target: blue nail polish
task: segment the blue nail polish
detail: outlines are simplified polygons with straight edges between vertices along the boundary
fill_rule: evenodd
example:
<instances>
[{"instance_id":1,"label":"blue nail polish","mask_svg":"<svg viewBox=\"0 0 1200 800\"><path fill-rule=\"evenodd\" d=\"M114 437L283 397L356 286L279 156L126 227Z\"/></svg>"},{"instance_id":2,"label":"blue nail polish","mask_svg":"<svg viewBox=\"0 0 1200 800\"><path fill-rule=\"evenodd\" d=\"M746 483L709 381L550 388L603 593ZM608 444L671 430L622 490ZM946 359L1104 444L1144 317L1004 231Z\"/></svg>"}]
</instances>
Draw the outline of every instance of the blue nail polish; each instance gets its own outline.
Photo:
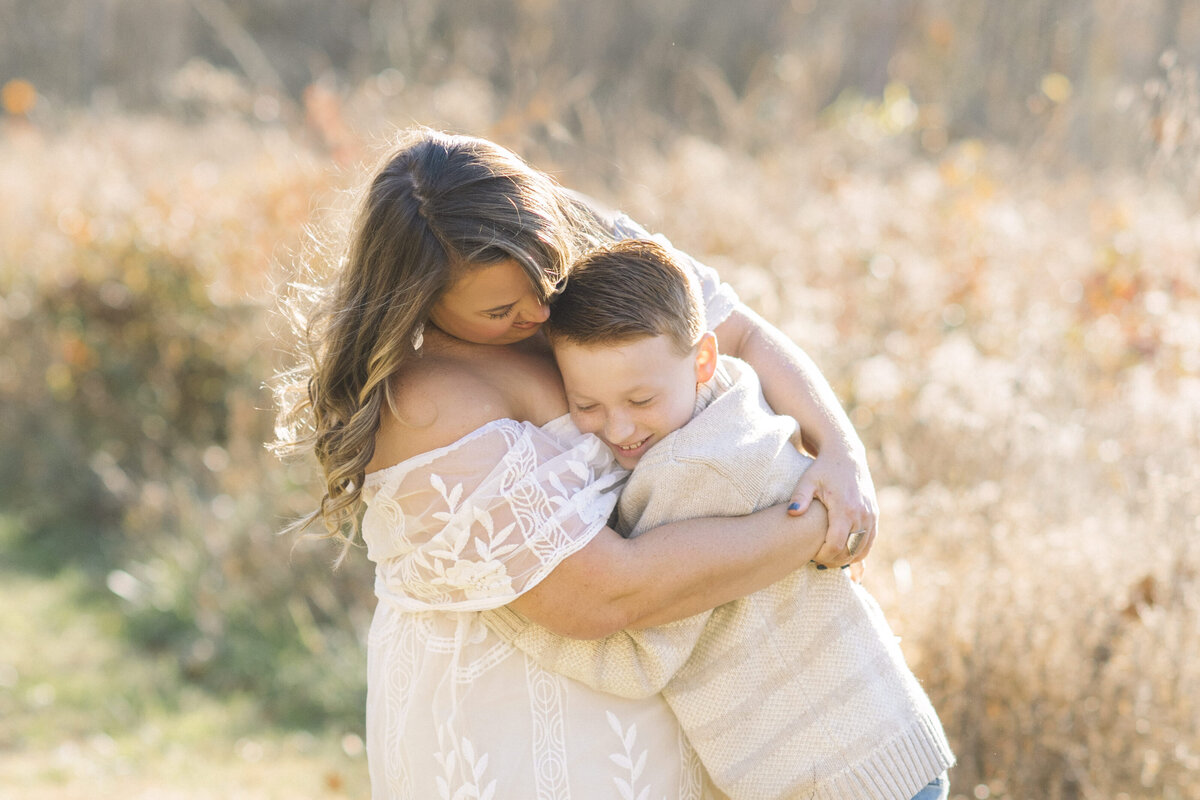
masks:
<instances>
[{"instance_id":1,"label":"blue nail polish","mask_svg":"<svg viewBox=\"0 0 1200 800\"><path fill-rule=\"evenodd\" d=\"M800 504L798 502L794 502L790 504L789 503L788 510L797 510L800 508Z\"/></svg>"},{"instance_id":2,"label":"blue nail polish","mask_svg":"<svg viewBox=\"0 0 1200 800\"><path fill-rule=\"evenodd\" d=\"M827 566L826 565L818 564L817 566L816 564L816 569L821 570L826 570Z\"/></svg>"}]
</instances>

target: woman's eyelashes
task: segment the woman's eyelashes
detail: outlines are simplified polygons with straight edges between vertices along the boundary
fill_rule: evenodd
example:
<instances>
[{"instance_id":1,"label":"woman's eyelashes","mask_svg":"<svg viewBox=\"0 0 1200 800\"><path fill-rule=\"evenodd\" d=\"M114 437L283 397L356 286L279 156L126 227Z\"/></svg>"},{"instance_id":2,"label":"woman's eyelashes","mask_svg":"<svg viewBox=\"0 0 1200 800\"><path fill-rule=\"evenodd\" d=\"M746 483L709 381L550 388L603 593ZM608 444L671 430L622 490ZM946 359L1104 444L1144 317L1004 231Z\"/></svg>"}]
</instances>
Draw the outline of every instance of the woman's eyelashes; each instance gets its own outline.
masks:
<instances>
[{"instance_id":1,"label":"woman's eyelashes","mask_svg":"<svg viewBox=\"0 0 1200 800\"><path fill-rule=\"evenodd\" d=\"M507 317L512 313L514 306L510 306L503 310L495 312L486 312L486 316L490 319L497 320L503 319Z\"/></svg>"}]
</instances>

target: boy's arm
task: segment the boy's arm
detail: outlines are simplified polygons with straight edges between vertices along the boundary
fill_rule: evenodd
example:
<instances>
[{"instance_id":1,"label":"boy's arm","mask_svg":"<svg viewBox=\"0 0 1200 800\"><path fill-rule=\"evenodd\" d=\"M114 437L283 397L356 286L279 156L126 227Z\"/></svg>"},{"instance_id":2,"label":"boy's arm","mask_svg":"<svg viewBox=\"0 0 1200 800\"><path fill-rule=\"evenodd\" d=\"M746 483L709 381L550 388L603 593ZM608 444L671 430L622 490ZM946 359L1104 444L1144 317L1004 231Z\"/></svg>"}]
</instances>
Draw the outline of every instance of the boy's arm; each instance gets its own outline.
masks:
<instances>
[{"instance_id":1,"label":"boy's arm","mask_svg":"<svg viewBox=\"0 0 1200 800\"><path fill-rule=\"evenodd\" d=\"M531 621L509 607L483 612L484 622L541 667L605 693L638 699L658 694L689 659L711 615L711 610L679 620L679 612L669 605L653 610L654 620L639 619L634 628L619 631L601 639L581 640L556 634ZM651 452L629 477L618 505L623 534L655 536L649 528L678 520L706 516L733 516L755 511L753 504L737 493L728 478L708 464L672 458L666 451ZM687 507L676 487L697 487L703 505Z\"/></svg>"},{"instance_id":2,"label":"boy's arm","mask_svg":"<svg viewBox=\"0 0 1200 800\"><path fill-rule=\"evenodd\" d=\"M659 693L689 658L711 615L711 611L644 630L621 631L601 639L589 640L572 639L552 632L532 622L509 607L482 612L482 619L490 628L545 670L573 679L601 692L634 699L646 698Z\"/></svg>"},{"instance_id":3,"label":"boy's arm","mask_svg":"<svg viewBox=\"0 0 1200 800\"><path fill-rule=\"evenodd\" d=\"M598 640L578 640L553 633L507 607L481 613L486 624L541 667L607 693L632 698L648 697L660 692L690 657L701 637L709 634L711 611L679 620L679 610L669 603L640 618L633 627ZM634 534L655 537L654 527L684 518L727 515L734 516L750 513L765 502L759 485L740 490L738 477L707 461L667 457L653 460L651 456L631 476L620 501L621 514L633 525ZM794 521L797 547L810 547L814 553L826 530L827 518L821 502L814 502L806 514ZM737 548L738 542L731 537L728 547ZM683 494L674 489L692 489ZM733 462L720 467L737 467Z\"/></svg>"},{"instance_id":4,"label":"boy's arm","mask_svg":"<svg viewBox=\"0 0 1200 800\"><path fill-rule=\"evenodd\" d=\"M813 499L819 499L828 510L829 526L815 562L835 567L865 559L875 539L878 510L875 491L866 460L865 449L829 384L806 353L745 305L740 303L728 318L715 328L722 352L747 360L759 375L767 401L777 413L790 415L799 422L805 446L817 456L813 465L803 474L792 495L791 514L804 515ZM852 557L845 550L848 534L865 529L865 538Z\"/></svg>"},{"instance_id":5,"label":"boy's arm","mask_svg":"<svg viewBox=\"0 0 1200 800\"><path fill-rule=\"evenodd\" d=\"M544 669L582 683L596 690L628 698L645 698L659 693L690 657L711 615L711 610L681 619L667 608L657 609L655 622L639 621L637 628L619 631L600 639L574 639L554 633L527 619L509 606L483 613L483 622ZM642 519L663 523L694 515L684 513L670 491L655 492L657 481L665 477L686 478L694 485L705 485L722 477L707 468L703 476L696 474L698 465L668 461L646 470L653 457L648 456L647 461L630 475L618 507L626 530L632 525L635 534L646 530L637 523ZM735 514L736 510L719 509L707 516ZM659 500L651 510L647 507L652 498ZM704 516L702 509L694 516Z\"/></svg>"}]
</instances>

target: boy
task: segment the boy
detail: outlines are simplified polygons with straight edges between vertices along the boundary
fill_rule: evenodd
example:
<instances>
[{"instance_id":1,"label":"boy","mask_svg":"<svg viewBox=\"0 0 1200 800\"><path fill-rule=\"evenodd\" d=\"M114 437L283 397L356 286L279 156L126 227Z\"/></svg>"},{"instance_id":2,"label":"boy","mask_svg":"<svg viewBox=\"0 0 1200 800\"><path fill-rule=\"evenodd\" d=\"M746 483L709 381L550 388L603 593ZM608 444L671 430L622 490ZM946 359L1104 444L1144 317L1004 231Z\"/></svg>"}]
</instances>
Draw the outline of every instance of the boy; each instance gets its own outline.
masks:
<instances>
[{"instance_id":1,"label":"boy","mask_svg":"<svg viewBox=\"0 0 1200 800\"><path fill-rule=\"evenodd\" d=\"M715 784L734 798L843 798L891 800L945 796L941 775L954 761L935 711L908 668L876 603L844 571L806 568L763 590L702 615L644 631L628 631L592 643L557 637L503 608L489 618L489 624L544 667L610 693L632 696L662 691ZM671 520L712 515L740 515L785 500L810 460L792 445L799 439L795 421L772 413L748 364L718 354L715 336L706 330L690 279L666 249L650 241L628 240L595 252L573 268L564 292L555 300L547 332L564 380L572 419L581 431L594 433L609 446L619 464L632 472L617 507L617 530L630 537Z\"/></svg>"}]
</instances>

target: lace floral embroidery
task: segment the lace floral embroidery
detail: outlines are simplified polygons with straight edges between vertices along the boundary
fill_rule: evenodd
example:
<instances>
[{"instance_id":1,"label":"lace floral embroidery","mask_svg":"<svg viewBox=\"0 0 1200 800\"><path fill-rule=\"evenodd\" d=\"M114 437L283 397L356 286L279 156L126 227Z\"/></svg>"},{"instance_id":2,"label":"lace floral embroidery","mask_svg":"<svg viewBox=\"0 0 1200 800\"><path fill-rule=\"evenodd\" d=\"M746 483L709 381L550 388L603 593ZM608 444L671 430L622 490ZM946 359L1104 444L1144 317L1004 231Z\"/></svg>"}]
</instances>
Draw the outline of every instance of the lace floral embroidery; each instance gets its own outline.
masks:
<instances>
[{"instance_id":1,"label":"lace floral embroidery","mask_svg":"<svg viewBox=\"0 0 1200 800\"><path fill-rule=\"evenodd\" d=\"M539 581L560 561L584 545L605 524L624 476L597 438L576 433L573 441L567 444L530 424L500 419L417 464L403 464L370 477L364 491L368 506L362 525L371 556L377 561L377 593L407 610L480 610L504 605Z\"/></svg>"}]
</instances>

